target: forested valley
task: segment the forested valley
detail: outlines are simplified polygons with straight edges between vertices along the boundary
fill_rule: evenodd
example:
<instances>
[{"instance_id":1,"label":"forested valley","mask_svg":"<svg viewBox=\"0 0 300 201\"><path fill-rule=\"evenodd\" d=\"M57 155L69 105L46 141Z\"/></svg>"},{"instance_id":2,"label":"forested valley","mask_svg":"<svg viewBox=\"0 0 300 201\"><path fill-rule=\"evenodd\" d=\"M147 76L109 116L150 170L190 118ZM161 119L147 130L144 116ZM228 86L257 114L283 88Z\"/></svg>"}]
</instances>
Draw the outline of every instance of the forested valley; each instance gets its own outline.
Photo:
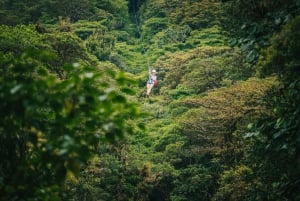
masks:
<instances>
[{"instance_id":1,"label":"forested valley","mask_svg":"<svg viewBox=\"0 0 300 201\"><path fill-rule=\"evenodd\" d=\"M0 200L7 201L300 201L300 0L72 0L0 0ZM149 97L145 93L149 72L152 68L156 70L159 84L153 88Z\"/></svg>"}]
</instances>

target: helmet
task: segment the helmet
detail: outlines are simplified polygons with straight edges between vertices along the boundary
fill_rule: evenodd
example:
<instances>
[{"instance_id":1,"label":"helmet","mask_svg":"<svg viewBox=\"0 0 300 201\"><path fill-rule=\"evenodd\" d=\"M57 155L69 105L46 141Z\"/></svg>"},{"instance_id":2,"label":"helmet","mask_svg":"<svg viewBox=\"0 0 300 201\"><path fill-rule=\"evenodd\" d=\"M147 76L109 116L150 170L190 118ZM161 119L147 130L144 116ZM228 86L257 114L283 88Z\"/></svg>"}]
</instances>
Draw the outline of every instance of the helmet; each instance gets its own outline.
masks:
<instances>
[{"instance_id":1,"label":"helmet","mask_svg":"<svg viewBox=\"0 0 300 201\"><path fill-rule=\"evenodd\" d=\"M156 73L156 70L154 69L150 72L152 73Z\"/></svg>"}]
</instances>

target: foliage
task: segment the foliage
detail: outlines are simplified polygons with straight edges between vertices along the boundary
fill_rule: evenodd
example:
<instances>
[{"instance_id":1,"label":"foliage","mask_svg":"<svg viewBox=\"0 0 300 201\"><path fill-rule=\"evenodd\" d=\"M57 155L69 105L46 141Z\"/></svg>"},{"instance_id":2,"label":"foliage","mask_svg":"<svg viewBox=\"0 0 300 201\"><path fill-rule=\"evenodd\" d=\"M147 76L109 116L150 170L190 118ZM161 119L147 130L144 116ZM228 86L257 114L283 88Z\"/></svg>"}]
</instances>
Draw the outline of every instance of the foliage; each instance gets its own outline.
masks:
<instances>
[{"instance_id":1,"label":"foliage","mask_svg":"<svg viewBox=\"0 0 300 201\"><path fill-rule=\"evenodd\" d=\"M163 45L170 43L172 43L185 42L189 35L190 35L191 29L189 26L180 26L172 25L174 26L170 26L165 30L159 34L155 34L157 35L153 37L153 40L157 41L157 46L160 47Z\"/></svg>"},{"instance_id":2,"label":"foliage","mask_svg":"<svg viewBox=\"0 0 300 201\"><path fill-rule=\"evenodd\" d=\"M204 46L222 46L227 44L228 38L227 39L228 34L223 30L222 30L220 26L216 25L205 29L199 30L194 30L191 32L191 36L187 39L186 43L189 43L193 46L191 47Z\"/></svg>"},{"instance_id":3,"label":"foliage","mask_svg":"<svg viewBox=\"0 0 300 201\"><path fill-rule=\"evenodd\" d=\"M30 1L30 2L22 0L16 1L3 0L0 4L0 11L1 9L0 16L0 24L13 25L20 24L25 22L30 23L37 22L40 17L42 16L43 8L47 3L44 1L41 2L36 0Z\"/></svg>"},{"instance_id":4,"label":"foliage","mask_svg":"<svg viewBox=\"0 0 300 201\"><path fill-rule=\"evenodd\" d=\"M253 172L249 167L242 165L234 168L223 172L220 179L220 184L219 191L214 195L216 196L212 199L215 200L233 200L231 201L250 200L254 199L249 196L251 192L251 183L249 182L253 176Z\"/></svg>"},{"instance_id":5,"label":"foliage","mask_svg":"<svg viewBox=\"0 0 300 201\"><path fill-rule=\"evenodd\" d=\"M148 66L150 62L149 54L145 54L142 49L142 45L136 44L131 45L126 43L127 42L116 42L115 49L116 53L112 55L111 60L112 61L113 61L113 56L119 56L119 61L123 63L123 68L125 68L127 72L135 73L139 73L148 69Z\"/></svg>"},{"instance_id":6,"label":"foliage","mask_svg":"<svg viewBox=\"0 0 300 201\"><path fill-rule=\"evenodd\" d=\"M269 46L269 40L271 36L279 31L283 25L299 14L299 1L295 0L284 1L284 0L273 1L265 0L253 0L249 1L245 0L230 0L225 4L226 12L228 15L228 21L222 25L226 27L236 36L232 38L232 45L237 45L241 47L243 51L247 52L248 56L246 57L246 61L250 63L255 64L258 60L261 49Z\"/></svg>"},{"instance_id":7,"label":"foliage","mask_svg":"<svg viewBox=\"0 0 300 201\"><path fill-rule=\"evenodd\" d=\"M222 32L219 26L214 26L206 29L200 30L192 30L188 25L184 26L177 26L171 25L166 29L156 34L152 38L151 43L153 43L159 48L165 50L163 51L168 51L173 52L183 50L181 51L188 50L201 46L201 47L206 46L224 46L227 42L226 32Z\"/></svg>"},{"instance_id":8,"label":"foliage","mask_svg":"<svg viewBox=\"0 0 300 201\"><path fill-rule=\"evenodd\" d=\"M69 180L67 187L68 199L77 200L99 200L99 196L103 200L124 200L133 199L136 194L138 183L141 182L141 178L139 170L134 167L133 168L128 165L128 162L125 157L126 150L124 148L126 144L118 143L118 146L113 145L101 146L99 156L101 157L95 157L89 161L89 166L85 170L81 172L81 176L76 182ZM110 150L110 153L106 152Z\"/></svg>"},{"instance_id":9,"label":"foliage","mask_svg":"<svg viewBox=\"0 0 300 201\"><path fill-rule=\"evenodd\" d=\"M187 1L177 2L181 5L177 5L175 10L171 13L170 14L170 21L175 24L183 25L187 25L193 29L197 29L199 30L210 27L215 25L219 25L222 19L222 17L223 13L221 8L221 4L217 1L201 0L203 1Z\"/></svg>"},{"instance_id":10,"label":"foliage","mask_svg":"<svg viewBox=\"0 0 300 201\"><path fill-rule=\"evenodd\" d=\"M74 0L72 1L63 0L59 1L54 1L50 2L50 5L55 15L58 16L70 17L71 21L77 21L81 19L87 19L92 17L95 13L95 8L93 4L94 0Z\"/></svg>"},{"instance_id":11,"label":"foliage","mask_svg":"<svg viewBox=\"0 0 300 201\"><path fill-rule=\"evenodd\" d=\"M63 33L55 33L45 34L43 37L43 42L44 42L50 45L53 49L55 53L59 58L59 64L61 65L74 62L77 60L82 59L87 59L86 51L83 45L81 40L75 34L66 32L61 32Z\"/></svg>"},{"instance_id":12,"label":"foliage","mask_svg":"<svg viewBox=\"0 0 300 201\"><path fill-rule=\"evenodd\" d=\"M20 25L13 27L2 25L0 25L0 39L1 37L0 44L0 52L3 54L20 54L27 49L43 49L50 48L46 46L48 45L42 43L42 36L37 32L36 31L34 26L32 25L28 26L22 25Z\"/></svg>"},{"instance_id":13,"label":"foliage","mask_svg":"<svg viewBox=\"0 0 300 201\"><path fill-rule=\"evenodd\" d=\"M196 165L192 166L192 165L186 168L185 168L180 171L180 175L176 178L174 182L176 186L172 192L171 197L172 200L181 201L187 200L191 201L204 200L209 200L211 196L212 191L212 187L214 186L213 176L208 168L204 167L200 165Z\"/></svg>"},{"instance_id":14,"label":"foliage","mask_svg":"<svg viewBox=\"0 0 300 201\"><path fill-rule=\"evenodd\" d=\"M59 16L64 17L69 17L72 22L76 22L80 20L86 20L93 21L107 19L109 16L111 20L107 21L107 25L109 25L109 28L115 29L119 29L124 27L128 19L128 14L127 1L125 0L112 1L102 0L76 0L72 1L62 0L44 0L40 1L36 0L28 2L27 0L11 1L3 0L0 5L1 10L0 15L1 17L0 24L13 25L19 24L40 23L49 23L53 24L57 21Z\"/></svg>"},{"instance_id":15,"label":"foliage","mask_svg":"<svg viewBox=\"0 0 300 201\"><path fill-rule=\"evenodd\" d=\"M129 13L132 14L136 14L134 13L138 12L138 10L140 7L146 0L130 0L128 1L128 5Z\"/></svg>"},{"instance_id":16,"label":"foliage","mask_svg":"<svg viewBox=\"0 0 300 201\"><path fill-rule=\"evenodd\" d=\"M253 117L264 114L264 107L262 103L261 97L274 83L273 79L265 80L251 79L245 82L240 82L235 84L228 88L221 89L208 93L207 96L196 98L187 98L179 101L179 105L187 106L195 109L191 109L183 115L180 121L182 125L182 133L188 137L187 143L191 144L190 150L195 146L196 153L201 154L209 153L215 155L221 154L224 161L230 162L234 162L236 156L235 149L236 149L234 132L239 129L238 126L245 116L250 115ZM201 149L196 148L201 144Z\"/></svg>"},{"instance_id":17,"label":"foliage","mask_svg":"<svg viewBox=\"0 0 300 201\"><path fill-rule=\"evenodd\" d=\"M278 1L262 0L187 1L171 0L76 0L71 2L52 0L29 1L3 0L0 4L0 23L12 25L33 23L37 25L0 26L1 85L0 90L1 111L0 138L0 199L13 200L109 200L124 201L131 200L148 201L227 200L265 201L299 200L299 194L299 76L299 17L293 20L299 13L299 0ZM158 72L159 84L152 92L149 98L142 97L148 75L148 68L155 68ZM141 103L141 111L149 113L137 120L141 113L131 101L137 98ZM117 68L130 72L125 74L111 70ZM139 89L137 97L128 95L135 95L134 89ZM132 80L138 80L138 86L134 85ZM135 136L123 135L138 132ZM136 125L145 128L138 131ZM63 65L74 62L74 66ZM109 145L106 141L115 142Z\"/></svg>"},{"instance_id":18,"label":"foliage","mask_svg":"<svg viewBox=\"0 0 300 201\"><path fill-rule=\"evenodd\" d=\"M298 43L300 32L299 30L300 28L299 22L300 20L299 16L285 26L283 30L277 35L272 38L271 43L271 47L266 50L260 62L261 67L260 72L263 75L269 75L273 73L277 74L283 82L287 85L289 84L298 78L299 66L300 61L297 56L300 52L300 48Z\"/></svg>"},{"instance_id":19,"label":"foliage","mask_svg":"<svg viewBox=\"0 0 300 201\"><path fill-rule=\"evenodd\" d=\"M138 11L139 17L143 25L144 20L146 20L152 18L164 18L167 16L166 7L166 1L164 0L156 0L154 1L144 0L145 2L141 4L141 5Z\"/></svg>"},{"instance_id":20,"label":"foliage","mask_svg":"<svg viewBox=\"0 0 300 201\"><path fill-rule=\"evenodd\" d=\"M163 94L166 91L174 98L184 95L198 94L213 89L230 84L238 80L242 80L246 79L252 75L253 71L250 66L244 64L241 58L241 54L239 50L235 50L225 46L217 47L212 47L206 46L202 47L196 48L188 52L179 52L166 54L158 59L153 65L153 66L159 70L159 76L162 81L163 79L163 85L160 90Z\"/></svg>"},{"instance_id":21,"label":"foliage","mask_svg":"<svg viewBox=\"0 0 300 201\"><path fill-rule=\"evenodd\" d=\"M79 37L78 37L74 34L70 32L61 32L59 33L54 33L44 34L42 38L42 41L47 44L51 47L50 51L56 56L53 60L47 62L47 67L48 65L49 70L56 73L60 79L62 79L66 76L63 69L60 67L68 63L82 62L86 62L86 64L94 64L94 60L87 55L87 51Z\"/></svg>"},{"instance_id":22,"label":"foliage","mask_svg":"<svg viewBox=\"0 0 300 201\"><path fill-rule=\"evenodd\" d=\"M83 41L71 32L54 32L39 34L36 30L35 26L31 25L19 25L12 27L1 25L1 33L0 37L2 38L0 45L0 49L1 53L7 56L13 57L15 55L21 54L27 50L46 50L52 53L51 55L52 59L46 61L42 61L47 67L50 71L55 72L61 79L65 76L61 67L63 65L67 63L80 62L84 62L89 65L91 64L95 64L95 60L88 54L86 49L83 44Z\"/></svg>"},{"instance_id":23,"label":"foliage","mask_svg":"<svg viewBox=\"0 0 300 201\"><path fill-rule=\"evenodd\" d=\"M269 101L269 109L272 113L261 120L253 130L257 134L252 137L258 141L256 146L252 147L253 154L260 156L263 152L265 158L255 157L261 165L262 174L259 174L264 183L276 196L278 200L282 199L295 200L299 199L299 139L299 104L300 99L299 92L300 88L299 79L299 66L300 64L298 55L300 50L299 43L300 18L297 17L283 28L283 29L278 35L274 36L271 42L271 46L266 51L265 60L261 61L263 75L267 75L274 72L280 78L281 86L270 91L266 97Z\"/></svg>"},{"instance_id":24,"label":"foliage","mask_svg":"<svg viewBox=\"0 0 300 201\"><path fill-rule=\"evenodd\" d=\"M85 41L87 49L90 53L95 55L99 60L108 60L109 57L111 52L113 51L115 44L115 37L105 33L98 31L100 32L95 32L86 39L88 40Z\"/></svg>"},{"instance_id":25,"label":"foliage","mask_svg":"<svg viewBox=\"0 0 300 201\"><path fill-rule=\"evenodd\" d=\"M227 175L226 169L241 163L244 159L245 149L244 150L245 143L242 137L247 128L247 122L251 119L257 119L267 112L262 96L268 89L276 84L273 78L263 80L255 78L242 82L238 82L227 88L220 88L210 92L203 96L188 96L179 100L172 104L172 108L181 107L190 108L177 119L180 126L180 134L186 137L180 149L177 148L177 156L173 165L179 169L182 176L176 177L178 183L170 194L174 200L211 200L215 196L216 200L226 200L225 196L229 195L228 200L239 200L240 196L247 196L252 192L248 188L252 181L252 177L240 183L223 180L222 174ZM224 190L223 187L234 189L238 189L236 192L232 190ZM193 171L189 174L183 174L190 171ZM221 185L217 185L218 179ZM238 171L234 168L233 171Z\"/></svg>"},{"instance_id":26,"label":"foliage","mask_svg":"<svg viewBox=\"0 0 300 201\"><path fill-rule=\"evenodd\" d=\"M116 0L112 1L102 0L103 1L98 1L96 4L98 8L105 10L107 13L107 11L113 15L114 16L112 20L110 21L108 21L108 27L111 29L121 29L125 28L126 24L127 23L129 19L128 12L128 0Z\"/></svg>"},{"instance_id":27,"label":"foliage","mask_svg":"<svg viewBox=\"0 0 300 201\"><path fill-rule=\"evenodd\" d=\"M1 56L1 109L2 113L0 129L1 133L1 173L0 178L1 200L60 200L59 191L66 174L77 174L91 155L95 146L104 141L114 141L118 138L122 138L125 134L133 132L133 126L128 121L137 117L139 113L135 104L127 101L124 94L119 91L128 91L127 85L133 83L121 73L115 73L111 72L107 74L97 73L90 68L65 66L64 70L68 73L68 80L59 80L49 73L40 61L47 60L47 53L29 52L10 59ZM103 79L103 76L111 76L110 81Z\"/></svg>"},{"instance_id":28,"label":"foliage","mask_svg":"<svg viewBox=\"0 0 300 201\"><path fill-rule=\"evenodd\" d=\"M153 36L154 35L160 31L167 28L167 19L165 18L150 18L145 21L141 29L143 34L142 33L142 37L145 41L149 41Z\"/></svg>"},{"instance_id":29,"label":"foliage","mask_svg":"<svg viewBox=\"0 0 300 201\"><path fill-rule=\"evenodd\" d=\"M78 37L79 37L83 40L85 40L94 33L97 32L103 32L103 33L107 31L107 27L103 25L102 24L101 22L97 21L87 21L81 20L77 22L72 24L72 29Z\"/></svg>"}]
</instances>

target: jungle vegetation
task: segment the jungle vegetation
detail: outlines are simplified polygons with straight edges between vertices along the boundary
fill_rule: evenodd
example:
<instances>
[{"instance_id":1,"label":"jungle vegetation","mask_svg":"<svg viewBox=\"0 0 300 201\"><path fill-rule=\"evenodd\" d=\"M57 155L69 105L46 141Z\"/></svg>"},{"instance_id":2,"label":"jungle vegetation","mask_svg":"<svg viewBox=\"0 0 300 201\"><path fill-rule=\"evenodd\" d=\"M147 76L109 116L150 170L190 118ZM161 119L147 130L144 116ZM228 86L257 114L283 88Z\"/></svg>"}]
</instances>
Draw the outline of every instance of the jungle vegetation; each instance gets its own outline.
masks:
<instances>
[{"instance_id":1,"label":"jungle vegetation","mask_svg":"<svg viewBox=\"0 0 300 201\"><path fill-rule=\"evenodd\" d=\"M72 0L1 0L0 8L0 200L7 201L293 201L300 200L300 0ZM144 97L149 68L157 70L159 83L153 90L150 97Z\"/></svg>"}]
</instances>

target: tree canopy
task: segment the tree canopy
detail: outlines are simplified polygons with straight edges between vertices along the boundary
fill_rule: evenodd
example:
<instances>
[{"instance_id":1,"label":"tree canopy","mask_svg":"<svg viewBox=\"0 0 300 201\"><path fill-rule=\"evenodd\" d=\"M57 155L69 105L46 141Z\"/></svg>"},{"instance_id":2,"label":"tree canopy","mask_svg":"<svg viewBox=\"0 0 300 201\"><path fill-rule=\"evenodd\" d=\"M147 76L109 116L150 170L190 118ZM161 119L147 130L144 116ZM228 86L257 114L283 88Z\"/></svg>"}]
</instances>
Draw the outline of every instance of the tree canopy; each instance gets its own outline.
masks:
<instances>
[{"instance_id":1,"label":"tree canopy","mask_svg":"<svg viewBox=\"0 0 300 201\"><path fill-rule=\"evenodd\" d=\"M80 201L84 200L93 201L105 200L120 201L274 201L300 200L299 115L299 101L300 4L298 0L278 1L262 0L184 1L172 0L108 0L60 1L54 0L30 1L2 0L0 7L0 200L27 201ZM149 69L156 69L159 82L153 89L149 97L144 96Z\"/></svg>"}]
</instances>

